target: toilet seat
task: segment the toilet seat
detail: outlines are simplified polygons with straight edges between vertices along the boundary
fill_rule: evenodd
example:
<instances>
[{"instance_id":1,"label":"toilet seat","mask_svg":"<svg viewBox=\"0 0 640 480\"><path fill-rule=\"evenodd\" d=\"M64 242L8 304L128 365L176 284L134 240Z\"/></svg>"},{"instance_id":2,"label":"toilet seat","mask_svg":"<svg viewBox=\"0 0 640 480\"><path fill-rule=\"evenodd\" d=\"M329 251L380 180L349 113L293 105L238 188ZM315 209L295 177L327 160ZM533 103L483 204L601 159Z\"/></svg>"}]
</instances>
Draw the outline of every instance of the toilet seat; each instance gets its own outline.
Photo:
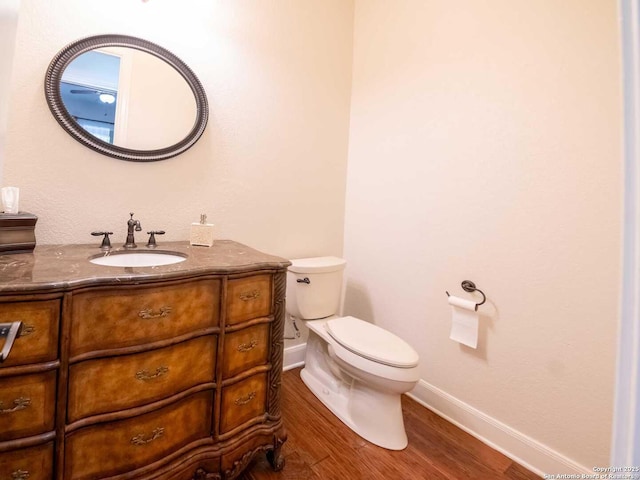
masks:
<instances>
[{"instance_id":1,"label":"toilet seat","mask_svg":"<svg viewBox=\"0 0 640 480\"><path fill-rule=\"evenodd\" d=\"M326 322L326 329L329 335L342 347L357 355L374 362L384 365L397 368L408 368L417 367L419 360L419 356L411 346L399 337L377 326L351 316L346 316L332 319ZM337 354L339 349L335 349Z\"/></svg>"}]
</instances>

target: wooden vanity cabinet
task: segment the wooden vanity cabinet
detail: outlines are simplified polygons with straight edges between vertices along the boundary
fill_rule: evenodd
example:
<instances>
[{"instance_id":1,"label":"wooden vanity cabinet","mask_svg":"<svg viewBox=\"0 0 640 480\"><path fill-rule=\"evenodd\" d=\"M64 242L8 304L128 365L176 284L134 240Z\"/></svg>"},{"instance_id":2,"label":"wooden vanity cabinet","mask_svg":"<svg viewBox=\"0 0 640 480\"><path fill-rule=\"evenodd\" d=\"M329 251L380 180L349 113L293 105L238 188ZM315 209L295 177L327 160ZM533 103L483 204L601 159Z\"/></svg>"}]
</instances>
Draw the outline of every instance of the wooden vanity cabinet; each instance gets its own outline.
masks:
<instances>
[{"instance_id":1,"label":"wooden vanity cabinet","mask_svg":"<svg viewBox=\"0 0 640 480\"><path fill-rule=\"evenodd\" d=\"M231 479L237 477L257 453L266 452L276 471L284 465L279 450L286 438L281 420L280 403L286 262L276 266L248 268L192 275L189 271L169 279L155 278L117 283L107 281L69 287L55 293L0 294L0 322L23 321L23 334L17 339L7 361L0 363L0 479L115 480L178 480Z\"/></svg>"},{"instance_id":2,"label":"wooden vanity cabinet","mask_svg":"<svg viewBox=\"0 0 640 480\"><path fill-rule=\"evenodd\" d=\"M28 300L20 296L0 297L0 323L23 322L23 328L8 357L0 366L0 479L20 480L53 479L55 425L57 402L57 384L60 366L58 345L61 307L61 295L30 296ZM0 338L0 349L4 346L5 338Z\"/></svg>"}]
</instances>

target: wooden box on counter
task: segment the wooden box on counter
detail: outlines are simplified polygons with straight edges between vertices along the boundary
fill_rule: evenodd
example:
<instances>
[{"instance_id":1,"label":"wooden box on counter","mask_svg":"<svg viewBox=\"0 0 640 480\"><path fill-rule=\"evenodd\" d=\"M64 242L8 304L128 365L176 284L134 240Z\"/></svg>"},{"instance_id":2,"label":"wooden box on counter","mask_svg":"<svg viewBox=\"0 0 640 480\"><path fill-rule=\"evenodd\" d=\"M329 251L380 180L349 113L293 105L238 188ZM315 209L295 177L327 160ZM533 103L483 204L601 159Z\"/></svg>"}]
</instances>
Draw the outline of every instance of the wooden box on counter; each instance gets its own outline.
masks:
<instances>
[{"instance_id":1,"label":"wooden box on counter","mask_svg":"<svg viewBox=\"0 0 640 480\"><path fill-rule=\"evenodd\" d=\"M35 227L38 217L30 213L24 212L20 212L15 214L0 213L0 254L21 253L27 253L33 251L36 245L35 231Z\"/></svg>"}]
</instances>

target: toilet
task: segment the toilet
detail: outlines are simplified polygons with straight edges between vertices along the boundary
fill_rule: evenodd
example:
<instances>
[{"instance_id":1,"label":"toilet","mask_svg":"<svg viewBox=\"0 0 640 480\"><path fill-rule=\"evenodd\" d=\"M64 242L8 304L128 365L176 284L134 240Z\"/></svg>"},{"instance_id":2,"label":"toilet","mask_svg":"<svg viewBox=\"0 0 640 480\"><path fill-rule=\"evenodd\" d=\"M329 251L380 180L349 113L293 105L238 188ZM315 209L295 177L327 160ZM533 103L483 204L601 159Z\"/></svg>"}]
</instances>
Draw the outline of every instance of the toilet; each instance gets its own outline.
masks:
<instances>
[{"instance_id":1,"label":"toilet","mask_svg":"<svg viewBox=\"0 0 640 480\"><path fill-rule=\"evenodd\" d=\"M342 279L346 261L336 257L316 257L291 260L292 265L288 268L286 306L287 313L296 320L303 320L309 330L305 358L305 365L301 372L301 378L305 384L323 404L356 433L373 444L392 450L403 450L408 444L401 408L401 395L413 389L420 377L418 354L408 343L391 333L373 324L351 316L338 317L342 290Z\"/></svg>"}]
</instances>

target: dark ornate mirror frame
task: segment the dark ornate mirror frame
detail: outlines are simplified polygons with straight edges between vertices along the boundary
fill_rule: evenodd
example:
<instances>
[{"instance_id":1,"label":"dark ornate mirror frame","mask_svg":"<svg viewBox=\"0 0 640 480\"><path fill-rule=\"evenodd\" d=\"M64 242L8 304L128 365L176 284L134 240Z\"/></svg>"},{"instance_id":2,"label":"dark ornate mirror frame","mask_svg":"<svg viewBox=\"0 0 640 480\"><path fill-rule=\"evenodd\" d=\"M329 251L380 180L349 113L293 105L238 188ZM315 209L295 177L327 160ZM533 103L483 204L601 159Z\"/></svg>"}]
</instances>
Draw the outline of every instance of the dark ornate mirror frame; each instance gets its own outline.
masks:
<instances>
[{"instance_id":1,"label":"dark ornate mirror frame","mask_svg":"<svg viewBox=\"0 0 640 480\"><path fill-rule=\"evenodd\" d=\"M205 91L196 76L189 67L176 56L167 50L149 41L125 35L108 34L83 38L64 47L52 60L47 70L44 85L46 101L54 117L67 132L76 140L99 153L123 160L141 162L164 160L181 154L195 144L203 133L208 120L208 105ZM136 150L110 144L95 137L80 127L68 112L62 100L60 92L60 82L65 68L78 56L88 51L105 47L129 47L152 54L170 65L184 78L194 95L196 103L196 119L192 129L183 140L166 148L151 150Z\"/></svg>"}]
</instances>

